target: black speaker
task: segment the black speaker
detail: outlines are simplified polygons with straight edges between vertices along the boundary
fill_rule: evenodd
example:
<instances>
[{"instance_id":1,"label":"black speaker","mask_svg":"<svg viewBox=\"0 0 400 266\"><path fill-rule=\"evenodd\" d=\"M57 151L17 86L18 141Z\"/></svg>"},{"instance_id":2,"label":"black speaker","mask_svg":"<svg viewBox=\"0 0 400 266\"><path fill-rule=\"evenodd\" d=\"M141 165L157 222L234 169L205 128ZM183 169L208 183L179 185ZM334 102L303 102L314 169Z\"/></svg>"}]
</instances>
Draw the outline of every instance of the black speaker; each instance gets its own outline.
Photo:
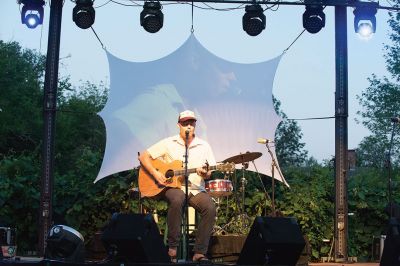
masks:
<instances>
[{"instance_id":1,"label":"black speaker","mask_svg":"<svg viewBox=\"0 0 400 266\"><path fill-rule=\"evenodd\" d=\"M238 265L277 265L294 266L299 258L305 245L305 241L302 234L299 226L295 218L287 217L256 217L249 233L247 237L237 262Z\"/></svg>"},{"instance_id":2,"label":"black speaker","mask_svg":"<svg viewBox=\"0 0 400 266\"><path fill-rule=\"evenodd\" d=\"M400 225L397 219L395 218L391 218L389 222L389 225L386 234L386 238L384 242L384 247L382 255L380 262L380 266L399 266L400 264Z\"/></svg>"},{"instance_id":3,"label":"black speaker","mask_svg":"<svg viewBox=\"0 0 400 266\"><path fill-rule=\"evenodd\" d=\"M141 262L146 263L150 262L165 263L171 262L157 226L152 216L143 214L114 214L109 223L104 230L102 236L102 241L109 256L109 260L121 262Z\"/></svg>"}]
</instances>

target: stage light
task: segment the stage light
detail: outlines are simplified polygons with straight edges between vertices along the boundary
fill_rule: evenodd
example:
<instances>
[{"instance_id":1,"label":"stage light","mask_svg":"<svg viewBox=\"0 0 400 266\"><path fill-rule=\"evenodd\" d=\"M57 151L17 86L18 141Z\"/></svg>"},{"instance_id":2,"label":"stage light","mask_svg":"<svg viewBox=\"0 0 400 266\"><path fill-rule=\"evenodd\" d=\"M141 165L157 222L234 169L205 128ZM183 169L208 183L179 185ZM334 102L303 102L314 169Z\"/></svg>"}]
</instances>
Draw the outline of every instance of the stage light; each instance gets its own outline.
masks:
<instances>
[{"instance_id":1,"label":"stage light","mask_svg":"<svg viewBox=\"0 0 400 266\"><path fill-rule=\"evenodd\" d=\"M143 10L140 15L140 24L147 32L151 33L155 33L159 31L163 26L163 20L164 16L161 10L161 4L157 1L146 1L143 6Z\"/></svg>"},{"instance_id":2,"label":"stage light","mask_svg":"<svg viewBox=\"0 0 400 266\"><path fill-rule=\"evenodd\" d=\"M362 38L369 38L373 35L372 34L376 32L376 19L375 15L377 12L378 3L374 2L359 2L356 6L353 12L355 17L354 18L354 26L355 32L359 34Z\"/></svg>"},{"instance_id":3,"label":"stage light","mask_svg":"<svg viewBox=\"0 0 400 266\"><path fill-rule=\"evenodd\" d=\"M79 232L72 228L65 225L55 225L50 229L49 234L47 238L47 244L45 252L45 258L48 259L64 261L69 262L75 262L75 263L84 261L84 238Z\"/></svg>"},{"instance_id":4,"label":"stage light","mask_svg":"<svg viewBox=\"0 0 400 266\"><path fill-rule=\"evenodd\" d=\"M357 33L363 38L368 38L372 36L372 35L375 31L370 23L360 23L358 27L358 29Z\"/></svg>"},{"instance_id":5,"label":"stage light","mask_svg":"<svg viewBox=\"0 0 400 266\"><path fill-rule=\"evenodd\" d=\"M308 32L313 34L318 33L324 26L325 28L325 15L323 11L323 7L320 5L306 5L306 9L304 13L303 14L303 26Z\"/></svg>"},{"instance_id":6,"label":"stage light","mask_svg":"<svg viewBox=\"0 0 400 266\"><path fill-rule=\"evenodd\" d=\"M21 12L21 21L23 25L24 23L27 27L32 29L37 27L39 24L43 24L44 9L43 7L45 3L43 0L21 0L17 2L24 5L23 6Z\"/></svg>"},{"instance_id":7,"label":"stage light","mask_svg":"<svg viewBox=\"0 0 400 266\"><path fill-rule=\"evenodd\" d=\"M260 34L265 28L266 26L266 18L263 12L263 10L261 6L257 4L254 4L250 5L246 5L245 9L245 13L242 19L242 23L243 29L248 34L251 36L256 36Z\"/></svg>"},{"instance_id":8,"label":"stage light","mask_svg":"<svg viewBox=\"0 0 400 266\"><path fill-rule=\"evenodd\" d=\"M78 27L83 29L87 29L91 27L94 23L95 19L95 11L93 7L93 0L76 0L76 5L73 9L73 20Z\"/></svg>"}]
</instances>

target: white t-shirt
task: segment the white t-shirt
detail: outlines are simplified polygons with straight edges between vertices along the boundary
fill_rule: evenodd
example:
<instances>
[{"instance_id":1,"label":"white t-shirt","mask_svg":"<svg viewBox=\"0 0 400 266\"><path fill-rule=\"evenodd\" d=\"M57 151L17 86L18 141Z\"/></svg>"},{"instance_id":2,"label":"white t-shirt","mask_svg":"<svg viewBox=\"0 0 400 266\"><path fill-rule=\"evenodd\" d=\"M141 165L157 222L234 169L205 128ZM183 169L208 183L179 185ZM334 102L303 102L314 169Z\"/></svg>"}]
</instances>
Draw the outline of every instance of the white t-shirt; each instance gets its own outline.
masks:
<instances>
[{"instance_id":1,"label":"white t-shirt","mask_svg":"<svg viewBox=\"0 0 400 266\"><path fill-rule=\"evenodd\" d=\"M178 134L164 139L151 146L147 150L153 159L159 159L167 163L177 160L184 162L185 148L184 140ZM190 144L188 150L188 169L197 168L203 166L207 161L210 166L214 166L216 162L214 155L210 146L207 142L197 137L195 137ZM189 174L189 193L195 195L201 191L205 191L205 183L203 178L195 173ZM181 190L185 191L184 183Z\"/></svg>"}]
</instances>

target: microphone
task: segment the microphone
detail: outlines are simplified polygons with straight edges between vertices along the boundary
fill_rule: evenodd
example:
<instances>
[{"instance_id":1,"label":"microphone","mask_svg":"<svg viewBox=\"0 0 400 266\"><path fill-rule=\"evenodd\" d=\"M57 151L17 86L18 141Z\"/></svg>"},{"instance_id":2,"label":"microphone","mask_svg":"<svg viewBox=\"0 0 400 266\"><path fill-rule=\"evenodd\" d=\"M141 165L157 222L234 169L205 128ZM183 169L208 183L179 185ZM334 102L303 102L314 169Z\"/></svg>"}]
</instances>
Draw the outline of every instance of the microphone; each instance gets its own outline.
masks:
<instances>
[{"instance_id":1,"label":"microphone","mask_svg":"<svg viewBox=\"0 0 400 266\"><path fill-rule=\"evenodd\" d=\"M400 117L392 117L391 120L392 122L396 123L400 123Z\"/></svg>"},{"instance_id":2,"label":"microphone","mask_svg":"<svg viewBox=\"0 0 400 266\"><path fill-rule=\"evenodd\" d=\"M188 139L188 138L190 131L187 129L185 132L186 139Z\"/></svg>"},{"instance_id":3,"label":"microphone","mask_svg":"<svg viewBox=\"0 0 400 266\"><path fill-rule=\"evenodd\" d=\"M259 138L258 137L257 142L261 144L273 143L275 141L273 141L269 139L263 138Z\"/></svg>"}]
</instances>

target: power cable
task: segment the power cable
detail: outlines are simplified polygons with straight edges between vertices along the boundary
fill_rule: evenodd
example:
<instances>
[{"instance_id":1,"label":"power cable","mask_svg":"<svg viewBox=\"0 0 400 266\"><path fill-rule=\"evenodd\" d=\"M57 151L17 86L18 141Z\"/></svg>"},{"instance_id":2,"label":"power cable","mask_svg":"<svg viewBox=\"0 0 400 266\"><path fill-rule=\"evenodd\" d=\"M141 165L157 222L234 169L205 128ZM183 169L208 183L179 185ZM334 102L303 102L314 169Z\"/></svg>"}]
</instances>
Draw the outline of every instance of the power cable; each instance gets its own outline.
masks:
<instances>
[{"instance_id":1,"label":"power cable","mask_svg":"<svg viewBox=\"0 0 400 266\"><path fill-rule=\"evenodd\" d=\"M105 3L101 5L94 7L95 8L100 8L110 3L112 1L110 0Z\"/></svg>"},{"instance_id":2,"label":"power cable","mask_svg":"<svg viewBox=\"0 0 400 266\"><path fill-rule=\"evenodd\" d=\"M304 28L301 32L294 40L283 52L284 55L291 47L300 37L306 30Z\"/></svg>"},{"instance_id":3,"label":"power cable","mask_svg":"<svg viewBox=\"0 0 400 266\"><path fill-rule=\"evenodd\" d=\"M77 111L66 109L56 109L56 111L60 113L73 114L78 114L93 115L97 115L97 113L95 112L85 112Z\"/></svg>"},{"instance_id":4,"label":"power cable","mask_svg":"<svg viewBox=\"0 0 400 266\"><path fill-rule=\"evenodd\" d=\"M192 0L191 7L191 32L193 35L194 31L194 4Z\"/></svg>"},{"instance_id":5,"label":"power cable","mask_svg":"<svg viewBox=\"0 0 400 266\"><path fill-rule=\"evenodd\" d=\"M331 116L329 117L321 117L305 118L295 118L287 119L285 120L298 121L314 120L332 119L336 117L335 116Z\"/></svg>"},{"instance_id":6,"label":"power cable","mask_svg":"<svg viewBox=\"0 0 400 266\"><path fill-rule=\"evenodd\" d=\"M203 2L202 4L210 8L207 8L196 6L197 8L204 9L211 9L217 11L230 11L239 9L243 9L244 4L241 4L236 7L228 8L217 8L213 7L207 3Z\"/></svg>"},{"instance_id":7,"label":"power cable","mask_svg":"<svg viewBox=\"0 0 400 266\"><path fill-rule=\"evenodd\" d=\"M301 32L294 40L283 52L284 55L291 47L300 37L306 30L307 29L303 29ZM325 6L324 6L323 10L327 7Z\"/></svg>"},{"instance_id":8,"label":"power cable","mask_svg":"<svg viewBox=\"0 0 400 266\"><path fill-rule=\"evenodd\" d=\"M135 3L132 1L129 1L134 3L135 4L126 4L118 2L114 0L111 0L109 1L119 5L126 6L142 6L142 5Z\"/></svg>"},{"instance_id":9,"label":"power cable","mask_svg":"<svg viewBox=\"0 0 400 266\"><path fill-rule=\"evenodd\" d=\"M96 37L100 43L103 49L106 50L106 48L100 39L93 27L91 25L90 29L91 28Z\"/></svg>"}]
</instances>

